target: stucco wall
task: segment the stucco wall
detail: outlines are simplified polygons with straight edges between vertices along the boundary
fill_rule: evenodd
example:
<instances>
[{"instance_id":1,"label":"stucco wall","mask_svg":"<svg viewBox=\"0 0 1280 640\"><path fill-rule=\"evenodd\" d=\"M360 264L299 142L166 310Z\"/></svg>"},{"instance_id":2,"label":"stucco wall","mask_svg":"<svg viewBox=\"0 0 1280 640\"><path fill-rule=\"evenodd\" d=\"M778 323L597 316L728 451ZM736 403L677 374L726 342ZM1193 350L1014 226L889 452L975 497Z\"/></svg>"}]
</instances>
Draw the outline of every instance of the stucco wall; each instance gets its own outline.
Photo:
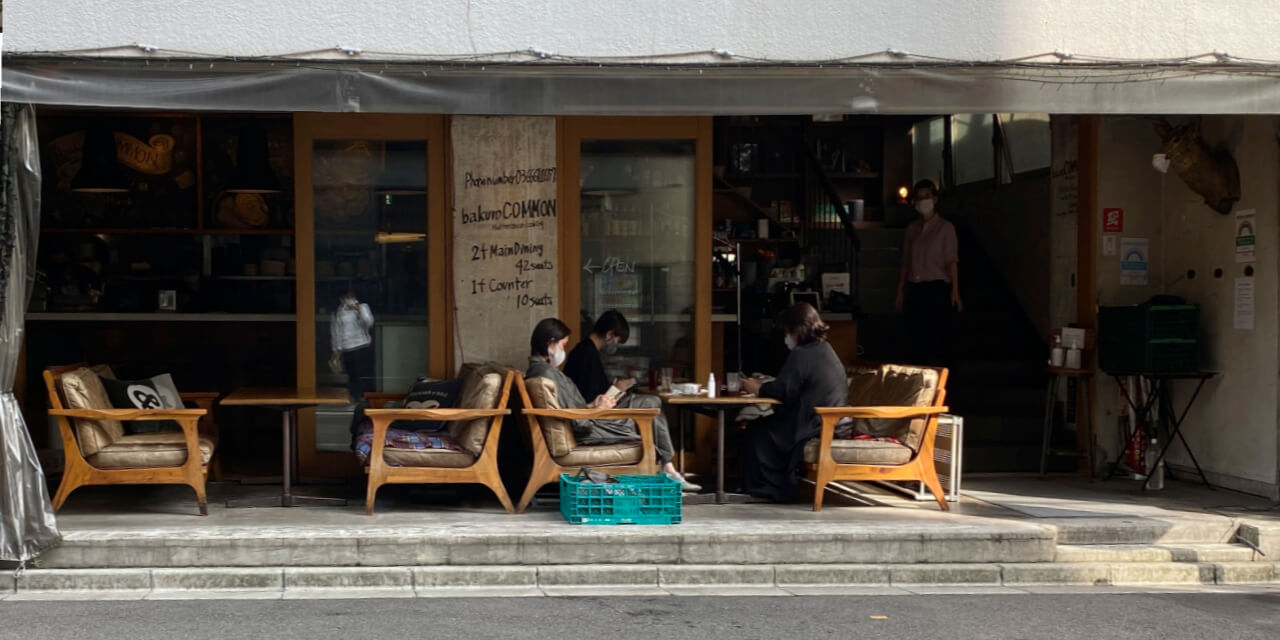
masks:
<instances>
[{"instance_id":1,"label":"stucco wall","mask_svg":"<svg viewBox=\"0 0 1280 640\"><path fill-rule=\"evenodd\" d=\"M1060 51L1116 58L1172 58L1224 50L1239 57L1276 58L1275 25L1280 23L1280 4L1272 0L1151 0L1062 2L1047 0L934 0L908 3L892 0L811 0L802 3L771 0L634 0L625 3L594 0L283 0L272 2L250 0L23 0L8 7L5 51L82 50L144 43L166 49L235 56L282 55L345 46L363 49L362 58L377 57L376 51L412 54L473 54L538 48L555 54L578 56L644 56L723 49L738 55L772 59L826 59L891 49L946 58L984 61Z\"/></svg>"},{"instance_id":2,"label":"stucco wall","mask_svg":"<svg viewBox=\"0 0 1280 640\"><path fill-rule=\"evenodd\" d=\"M1244 274L1245 265L1234 262L1235 215L1217 215L1174 174L1163 175L1151 169L1151 156L1161 145L1149 121L1133 118L1104 118L1101 128L1099 208L1123 207L1125 232L1118 237L1145 237L1151 241L1151 272L1148 286L1120 286L1119 257L1098 255L1098 288L1100 305L1136 304L1159 292L1177 295L1201 305L1201 336L1204 367L1222 374L1209 382L1187 419L1184 434L1211 480L1242 490L1272 496L1277 496L1277 372L1280 368L1277 346L1280 335L1277 313L1280 284L1280 187L1280 149L1275 142L1280 120L1266 117L1233 118L1205 117L1202 128L1207 143L1231 150L1240 168L1242 197L1235 210L1257 209L1258 252L1255 269L1256 315L1254 330L1233 329L1234 281ZM1117 386L1108 378L1099 381L1099 442L1111 459L1119 452L1118 419L1121 402ZM1175 385L1175 403L1180 411L1193 387L1185 382ZM1181 467L1191 463L1179 444L1170 452L1170 462ZM1222 269L1222 278L1213 277L1215 269Z\"/></svg>"}]
</instances>

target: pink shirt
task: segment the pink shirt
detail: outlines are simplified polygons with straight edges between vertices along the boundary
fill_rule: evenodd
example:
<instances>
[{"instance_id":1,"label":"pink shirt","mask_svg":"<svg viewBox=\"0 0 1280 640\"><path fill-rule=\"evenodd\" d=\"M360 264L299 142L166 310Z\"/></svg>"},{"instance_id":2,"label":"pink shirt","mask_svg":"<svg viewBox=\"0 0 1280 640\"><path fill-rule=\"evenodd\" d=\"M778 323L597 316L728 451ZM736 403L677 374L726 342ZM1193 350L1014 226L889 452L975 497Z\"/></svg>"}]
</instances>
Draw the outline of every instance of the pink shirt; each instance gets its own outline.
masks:
<instances>
[{"instance_id":1,"label":"pink shirt","mask_svg":"<svg viewBox=\"0 0 1280 640\"><path fill-rule=\"evenodd\" d=\"M927 221L921 218L909 225L905 235L903 260L907 266L907 281L914 283L936 281L940 280L950 282L949 264L958 262L957 238L953 224L936 215Z\"/></svg>"}]
</instances>

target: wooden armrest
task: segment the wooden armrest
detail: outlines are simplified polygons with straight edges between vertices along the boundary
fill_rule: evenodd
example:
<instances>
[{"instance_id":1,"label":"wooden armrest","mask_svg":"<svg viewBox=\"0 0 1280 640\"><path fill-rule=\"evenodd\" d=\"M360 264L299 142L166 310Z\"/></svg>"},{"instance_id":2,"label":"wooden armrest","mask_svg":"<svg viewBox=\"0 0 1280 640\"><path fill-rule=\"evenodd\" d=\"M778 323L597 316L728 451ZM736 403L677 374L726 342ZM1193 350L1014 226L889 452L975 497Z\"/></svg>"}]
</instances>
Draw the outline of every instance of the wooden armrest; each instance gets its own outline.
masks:
<instances>
[{"instance_id":1,"label":"wooden armrest","mask_svg":"<svg viewBox=\"0 0 1280 640\"><path fill-rule=\"evenodd\" d=\"M379 417L390 418L394 420L424 420L447 421L461 421L510 415L511 411L507 409L461 409L453 408L431 409L402 409L365 409L364 414L371 418Z\"/></svg>"},{"instance_id":2,"label":"wooden armrest","mask_svg":"<svg viewBox=\"0 0 1280 640\"><path fill-rule=\"evenodd\" d=\"M217 392L179 392L180 399L187 400L216 399L221 395Z\"/></svg>"},{"instance_id":3,"label":"wooden armrest","mask_svg":"<svg viewBox=\"0 0 1280 640\"><path fill-rule=\"evenodd\" d=\"M654 417L661 413L661 409L640 409L523 409L522 413L531 416L573 420L616 419L635 419L645 417Z\"/></svg>"},{"instance_id":4,"label":"wooden armrest","mask_svg":"<svg viewBox=\"0 0 1280 640\"><path fill-rule=\"evenodd\" d=\"M914 407L892 406L862 406L858 407L823 407L813 409L818 416L829 416L855 418L877 418L896 419L921 417L946 413L950 411L948 407Z\"/></svg>"},{"instance_id":5,"label":"wooden armrest","mask_svg":"<svg viewBox=\"0 0 1280 640\"><path fill-rule=\"evenodd\" d=\"M181 420L201 417L208 413L203 409L164 409L150 410L128 409L62 409L58 410L50 410L48 415L72 418L107 420Z\"/></svg>"}]
</instances>

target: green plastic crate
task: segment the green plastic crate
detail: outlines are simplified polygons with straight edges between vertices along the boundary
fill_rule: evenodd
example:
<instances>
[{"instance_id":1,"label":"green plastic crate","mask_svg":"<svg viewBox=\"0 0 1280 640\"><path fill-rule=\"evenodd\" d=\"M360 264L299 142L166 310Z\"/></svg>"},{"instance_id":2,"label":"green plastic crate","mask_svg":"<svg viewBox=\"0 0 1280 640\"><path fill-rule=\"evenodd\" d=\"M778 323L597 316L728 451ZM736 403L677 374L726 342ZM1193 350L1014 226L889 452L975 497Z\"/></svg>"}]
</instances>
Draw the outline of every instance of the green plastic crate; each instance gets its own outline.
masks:
<instances>
[{"instance_id":1,"label":"green plastic crate","mask_svg":"<svg viewBox=\"0 0 1280 640\"><path fill-rule=\"evenodd\" d=\"M1198 371L1200 350L1198 341L1199 325L1199 307L1195 305L1136 305L1116 307L1100 307L1098 341L1100 369L1111 372L1178 373Z\"/></svg>"},{"instance_id":2,"label":"green plastic crate","mask_svg":"<svg viewBox=\"0 0 1280 640\"><path fill-rule=\"evenodd\" d=\"M579 481L569 474L562 474L560 485L560 511L569 523L601 525L624 524L679 524L682 514L682 499L681 484L664 474L652 475L615 475L616 483L600 484Z\"/></svg>"},{"instance_id":3,"label":"green plastic crate","mask_svg":"<svg viewBox=\"0 0 1280 640\"><path fill-rule=\"evenodd\" d=\"M1104 340L1108 338L1130 340L1196 340L1199 336L1199 305L1136 305L1130 306L1099 307L1099 326L1100 338Z\"/></svg>"}]
</instances>

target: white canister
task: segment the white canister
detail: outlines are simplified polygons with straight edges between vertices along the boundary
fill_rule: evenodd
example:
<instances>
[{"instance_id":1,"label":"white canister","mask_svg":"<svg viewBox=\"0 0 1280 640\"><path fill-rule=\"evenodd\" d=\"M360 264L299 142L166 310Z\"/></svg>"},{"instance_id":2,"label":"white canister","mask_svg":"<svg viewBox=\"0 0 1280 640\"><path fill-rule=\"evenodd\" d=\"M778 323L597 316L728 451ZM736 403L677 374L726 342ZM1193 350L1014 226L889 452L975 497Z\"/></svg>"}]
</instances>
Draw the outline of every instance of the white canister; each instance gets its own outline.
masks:
<instances>
[{"instance_id":1,"label":"white canister","mask_svg":"<svg viewBox=\"0 0 1280 640\"><path fill-rule=\"evenodd\" d=\"M1064 366L1066 356L1065 351L1062 347L1055 347L1051 349L1050 366L1061 368Z\"/></svg>"},{"instance_id":2,"label":"white canister","mask_svg":"<svg viewBox=\"0 0 1280 640\"><path fill-rule=\"evenodd\" d=\"M1071 369L1081 369L1081 351L1078 349L1068 349L1066 353L1066 368Z\"/></svg>"}]
</instances>

